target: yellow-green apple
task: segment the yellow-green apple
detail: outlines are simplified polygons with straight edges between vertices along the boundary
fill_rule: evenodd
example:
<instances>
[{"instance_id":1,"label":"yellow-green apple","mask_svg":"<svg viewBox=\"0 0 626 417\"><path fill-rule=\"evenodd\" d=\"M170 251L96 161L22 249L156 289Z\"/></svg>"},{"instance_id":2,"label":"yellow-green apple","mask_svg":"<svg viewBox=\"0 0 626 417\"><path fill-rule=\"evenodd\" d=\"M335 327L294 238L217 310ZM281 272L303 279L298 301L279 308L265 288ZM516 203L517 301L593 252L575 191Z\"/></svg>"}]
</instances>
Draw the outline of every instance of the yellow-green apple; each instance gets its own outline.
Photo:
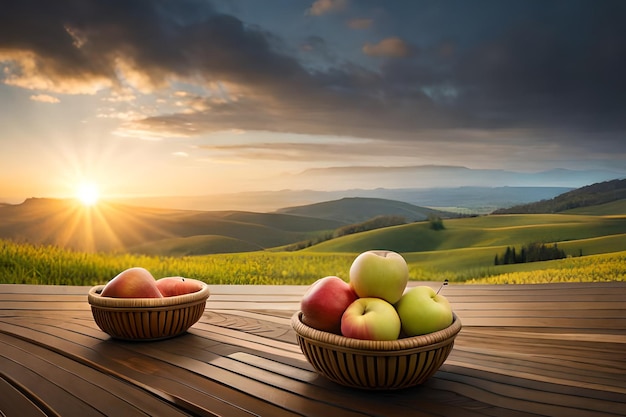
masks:
<instances>
[{"instance_id":1,"label":"yellow-green apple","mask_svg":"<svg viewBox=\"0 0 626 417\"><path fill-rule=\"evenodd\" d=\"M408 266L404 258L400 254L393 251L385 250L373 250L364 252L357 256L351 265L349 272L349 282L359 297L363 298L370 297L376 297L381 298L394 305L400 298L406 288L408 280Z\"/></svg>"},{"instance_id":2,"label":"yellow-green apple","mask_svg":"<svg viewBox=\"0 0 626 417\"><path fill-rule=\"evenodd\" d=\"M306 291L301 300L302 320L304 324L319 330L340 334L341 324L341 317L346 309L357 297L353 290L347 282L336 276L327 276L316 281Z\"/></svg>"},{"instance_id":3,"label":"yellow-green apple","mask_svg":"<svg viewBox=\"0 0 626 417\"><path fill-rule=\"evenodd\" d=\"M164 297L168 297L197 292L202 289L204 284L201 281L193 279L181 277L164 277L156 280L156 286Z\"/></svg>"},{"instance_id":4,"label":"yellow-green apple","mask_svg":"<svg viewBox=\"0 0 626 417\"><path fill-rule=\"evenodd\" d=\"M406 291L395 306L401 320L403 333L409 336L413 336L425 334L441 330L449 326L453 320L453 314L451 306L446 297L436 292L430 286L416 286Z\"/></svg>"},{"instance_id":5,"label":"yellow-green apple","mask_svg":"<svg viewBox=\"0 0 626 417\"><path fill-rule=\"evenodd\" d=\"M398 339L401 329L401 322L397 312L393 305L380 298L370 297L365 298L359 298L349 305L342 316L341 325L341 332L344 336L357 339L376 340L394 340Z\"/></svg>"},{"instance_id":6,"label":"yellow-green apple","mask_svg":"<svg viewBox=\"0 0 626 417\"><path fill-rule=\"evenodd\" d=\"M104 287L100 296L122 298L160 298L163 296L156 285L156 281L152 274L144 268L138 267L133 267L123 271L109 281Z\"/></svg>"}]
</instances>

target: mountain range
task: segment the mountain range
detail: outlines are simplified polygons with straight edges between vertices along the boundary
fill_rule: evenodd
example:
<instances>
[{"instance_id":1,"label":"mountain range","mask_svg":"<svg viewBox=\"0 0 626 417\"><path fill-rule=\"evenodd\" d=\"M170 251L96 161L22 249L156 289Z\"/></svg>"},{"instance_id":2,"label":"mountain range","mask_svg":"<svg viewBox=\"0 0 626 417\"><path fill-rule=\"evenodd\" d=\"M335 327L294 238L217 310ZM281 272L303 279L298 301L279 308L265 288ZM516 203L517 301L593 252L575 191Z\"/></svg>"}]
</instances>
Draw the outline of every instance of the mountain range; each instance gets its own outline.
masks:
<instances>
[{"instance_id":1,"label":"mountain range","mask_svg":"<svg viewBox=\"0 0 626 417\"><path fill-rule=\"evenodd\" d=\"M453 209L469 214L485 214L497 209L552 198L564 192L590 184L620 178L626 178L626 169L607 169L585 170L557 169L534 172L525 172L501 169L476 169L459 166L417 165L413 166L344 166L308 169L292 176L299 189L269 190L211 194L150 196L117 199L118 202L142 206L198 210L239 210L261 212L273 211L289 206L310 204L350 197L365 197L391 199L426 207ZM334 190L319 190L330 184ZM376 188L371 188L371 184L376 184Z\"/></svg>"},{"instance_id":2,"label":"mountain range","mask_svg":"<svg viewBox=\"0 0 626 417\"><path fill-rule=\"evenodd\" d=\"M116 199L117 202L135 206L207 211L226 210L234 210L260 212L273 212L287 207L307 205L355 197L366 198L376 198L400 201L422 207L460 212L464 214L487 214L497 209L551 198L573 189L569 187L506 187L465 186L463 187L437 188L395 188L353 189L334 191L306 190L289 190L246 192L190 196L168 196L125 198Z\"/></svg>"},{"instance_id":3,"label":"mountain range","mask_svg":"<svg viewBox=\"0 0 626 417\"><path fill-rule=\"evenodd\" d=\"M331 180L340 187L344 181L354 187L362 188L374 184L384 188L446 188L462 186L479 187L501 187L505 186L522 187L532 187L543 186L576 188L593 183L619 178L626 178L626 170L592 169L585 170L557 169L533 172L508 170L504 169L478 169L461 166L421 165L409 166L345 166L309 169L297 174L295 178L300 186L314 188Z\"/></svg>"}]
</instances>

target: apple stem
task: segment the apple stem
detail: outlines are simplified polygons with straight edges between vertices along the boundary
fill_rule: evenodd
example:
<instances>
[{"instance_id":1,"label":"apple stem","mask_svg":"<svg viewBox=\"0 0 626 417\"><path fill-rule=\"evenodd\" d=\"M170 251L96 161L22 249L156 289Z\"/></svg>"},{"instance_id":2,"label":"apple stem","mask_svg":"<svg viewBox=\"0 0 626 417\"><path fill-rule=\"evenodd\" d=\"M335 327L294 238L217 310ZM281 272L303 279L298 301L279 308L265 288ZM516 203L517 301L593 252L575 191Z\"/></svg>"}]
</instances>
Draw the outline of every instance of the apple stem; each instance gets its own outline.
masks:
<instances>
[{"instance_id":1,"label":"apple stem","mask_svg":"<svg viewBox=\"0 0 626 417\"><path fill-rule=\"evenodd\" d=\"M448 279L445 279L441 286L440 287L437 291L437 294L439 294L439 293L443 287L448 285Z\"/></svg>"}]
</instances>

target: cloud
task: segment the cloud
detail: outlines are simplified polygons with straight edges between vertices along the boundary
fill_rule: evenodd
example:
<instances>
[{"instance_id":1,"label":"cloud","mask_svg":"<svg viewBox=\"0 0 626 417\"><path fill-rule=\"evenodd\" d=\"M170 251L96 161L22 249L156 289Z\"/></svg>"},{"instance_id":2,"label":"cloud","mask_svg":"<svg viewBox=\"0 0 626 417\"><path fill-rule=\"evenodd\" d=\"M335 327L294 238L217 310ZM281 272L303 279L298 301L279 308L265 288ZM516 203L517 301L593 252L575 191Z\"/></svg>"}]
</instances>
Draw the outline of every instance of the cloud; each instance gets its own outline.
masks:
<instances>
[{"instance_id":1,"label":"cloud","mask_svg":"<svg viewBox=\"0 0 626 417\"><path fill-rule=\"evenodd\" d=\"M362 49L363 53L370 56L387 57L404 57L409 55L411 48L405 41L397 37L390 37L382 40L376 44L366 43Z\"/></svg>"},{"instance_id":2,"label":"cloud","mask_svg":"<svg viewBox=\"0 0 626 417\"><path fill-rule=\"evenodd\" d=\"M507 161L507 168L513 170L518 169L523 171L539 169L546 164L555 163L559 166L563 166L583 155L589 161L592 153L585 151L586 143L573 141L564 149L558 145L558 139L546 131L542 137L533 137L532 131L504 129L490 131L462 129L448 130L433 129L416 132L410 137L376 139L374 134L368 139L339 138L334 137L325 141L306 139L298 141L266 141L255 143L209 144L199 145L198 149L225 156L232 160L276 161L287 162L298 161L312 163L322 161L350 165L364 165L371 166L383 163L393 165L413 164L436 165L450 164L475 167L497 168L502 166L503 161ZM598 160L597 166L602 166L613 157L623 160L626 153L616 154L616 149L595 149L593 152ZM510 161L513 154L515 161ZM620 170L624 171L623 162Z\"/></svg>"},{"instance_id":3,"label":"cloud","mask_svg":"<svg viewBox=\"0 0 626 417\"><path fill-rule=\"evenodd\" d=\"M56 57L48 57L39 55L31 51L23 50L0 51L0 62L8 62L9 66L5 66L3 83L9 85L30 90L38 90L66 94L94 94L98 91L113 86L110 78L87 69L85 72L77 71L77 73L67 72L67 68L64 63L56 61Z\"/></svg>"},{"instance_id":4,"label":"cloud","mask_svg":"<svg viewBox=\"0 0 626 417\"><path fill-rule=\"evenodd\" d=\"M30 98L31 100L44 103L59 103L60 101L59 99L53 96L45 94L40 94L36 95L31 95Z\"/></svg>"},{"instance_id":5,"label":"cloud","mask_svg":"<svg viewBox=\"0 0 626 417\"><path fill-rule=\"evenodd\" d=\"M347 6L348 0L315 0L307 12L311 15L318 16L333 12L344 10Z\"/></svg>"},{"instance_id":6,"label":"cloud","mask_svg":"<svg viewBox=\"0 0 626 417\"><path fill-rule=\"evenodd\" d=\"M452 7L441 1L426 9L416 2L389 2L376 17L377 30L403 34L363 45L366 32L347 31L344 20L327 31L309 25L301 37L289 38L266 20L264 27L218 11L202 0L183 0L172 2L82 0L32 1L15 3L0 15L0 80L6 84L47 94L109 94L107 105L117 106L100 110L100 116L123 120L116 134L149 138L192 137L223 131L267 131L428 143L433 134L441 140L473 141L472 134L491 132L485 146L514 140L534 144L549 141L578 149L624 149L625 117L626 30L620 17L626 14L626 3L609 1L588 3L548 2L538 13L534 2L515 3L515 10L489 2L487 12L474 4ZM347 8L347 2L315 1L309 14L318 15ZM147 111L121 107L141 101L145 93L159 105ZM499 138L492 135L510 131L525 132L525 136L503 134ZM367 16L362 3L353 3L361 16ZM332 19L324 19L323 25L333 25ZM360 55L358 51L378 59L372 60ZM352 24L366 26L366 19ZM413 22L424 15L419 26Z\"/></svg>"},{"instance_id":7,"label":"cloud","mask_svg":"<svg viewBox=\"0 0 626 417\"><path fill-rule=\"evenodd\" d=\"M240 159L264 160L273 161L334 161L359 161L374 154L381 156L397 155L398 151L384 143L356 143L352 141L343 141L338 139L332 142L265 142L253 144L241 144L202 145L198 148L214 152L219 152Z\"/></svg>"},{"instance_id":8,"label":"cloud","mask_svg":"<svg viewBox=\"0 0 626 417\"><path fill-rule=\"evenodd\" d=\"M373 24L373 19L367 18L354 18L347 21L347 26L352 29L369 29Z\"/></svg>"}]
</instances>

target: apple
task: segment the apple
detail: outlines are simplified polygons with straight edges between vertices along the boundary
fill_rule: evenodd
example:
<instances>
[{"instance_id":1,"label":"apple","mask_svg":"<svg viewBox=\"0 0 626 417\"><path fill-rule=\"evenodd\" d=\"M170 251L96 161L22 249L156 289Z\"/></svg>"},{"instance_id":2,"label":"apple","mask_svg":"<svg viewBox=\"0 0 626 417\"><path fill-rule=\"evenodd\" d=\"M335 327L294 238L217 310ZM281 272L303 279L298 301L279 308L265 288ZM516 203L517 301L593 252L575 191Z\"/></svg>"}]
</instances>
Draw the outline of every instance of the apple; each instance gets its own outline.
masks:
<instances>
[{"instance_id":1,"label":"apple","mask_svg":"<svg viewBox=\"0 0 626 417\"><path fill-rule=\"evenodd\" d=\"M396 303L402 295L408 282L408 266L404 258L399 254L395 252L386 250L373 250L364 252L357 256L354 260L349 271L349 282L358 296L362 298L371 297L376 297L381 298L392 304Z\"/></svg>"},{"instance_id":2,"label":"apple","mask_svg":"<svg viewBox=\"0 0 626 417\"><path fill-rule=\"evenodd\" d=\"M204 284L201 281L193 279L181 277L164 277L156 280L156 286L164 297L168 297L197 292L202 289Z\"/></svg>"},{"instance_id":3,"label":"apple","mask_svg":"<svg viewBox=\"0 0 626 417\"><path fill-rule=\"evenodd\" d=\"M439 294L429 286L416 286L406 291L395 306L401 320L403 333L409 336L415 336L429 333L441 330L451 325L453 318L453 314L451 306L449 302L445 296Z\"/></svg>"},{"instance_id":4,"label":"apple","mask_svg":"<svg viewBox=\"0 0 626 417\"><path fill-rule=\"evenodd\" d=\"M135 267L124 270L108 282L104 287L100 295L104 297L129 298L159 298L163 297L156 285L156 280L149 271L144 268L138 267Z\"/></svg>"},{"instance_id":5,"label":"apple","mask_svg":"<svg viewBox=\"0 0 626 417\"><path fill-rule=\"evenodd\" d=\"M399 315L393 305L380 298L368 297L370 298L359 298L347 307L341 319L341 332L343 336L357 339L376 340L394 340L398 339L401 329L401 323Z\"/></svg>"},{"instance_id":6,"label":"apple","mask_svg":"<svg viewBox=\"0 0 626 417\"><path fill-rule=\"evenodd\" d=\"M316 281L306 291L301 300L302 322L307 325L316 329L339 334L341 333L341 317L348 306L358 298L349 284L337 276L327 276Z\"/></svg>"}]
</instances>

